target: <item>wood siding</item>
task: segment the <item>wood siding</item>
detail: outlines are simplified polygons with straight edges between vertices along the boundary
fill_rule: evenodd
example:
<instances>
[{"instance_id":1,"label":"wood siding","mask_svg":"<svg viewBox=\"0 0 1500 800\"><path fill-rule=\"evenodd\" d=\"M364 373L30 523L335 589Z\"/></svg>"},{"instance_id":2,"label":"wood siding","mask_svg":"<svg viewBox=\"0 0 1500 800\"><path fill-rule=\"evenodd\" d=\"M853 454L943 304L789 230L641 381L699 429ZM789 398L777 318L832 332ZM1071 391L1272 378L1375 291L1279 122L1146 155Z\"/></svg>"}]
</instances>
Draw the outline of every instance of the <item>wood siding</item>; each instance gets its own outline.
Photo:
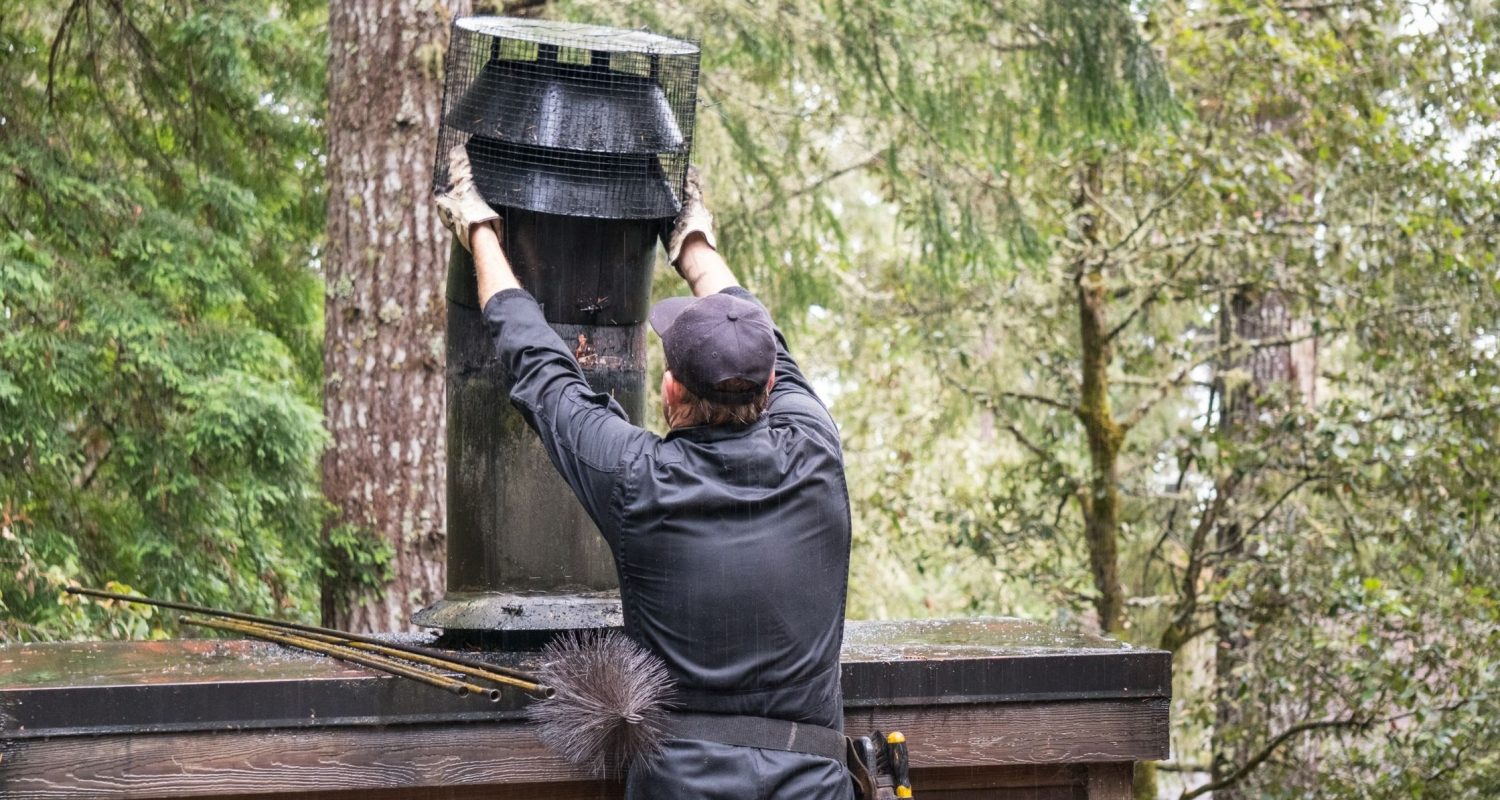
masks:
<instances>
[{"instance_id":1,"label":"wood siding","mask_svg":"<svg viewBox=\"0 0 1500 800\"><path fill-rule=\"evenodd\" d=\"M242 797L306 798L314 796L376 798L479 797L585 798L618 796L619 785L593 781L546 751L522 723L368 727L86 737L9 742L0 753L0 795L10 800L127 800ZM915 778L925 797L1074 797L1091 786L1108 788L1118 782L1116 772L1076 772L1081 765L1166 757L1167 699L1133 701L1092 701L899 708L850 714L847 730L902 730L909 738Z\"/></svg>"}]
</instances>

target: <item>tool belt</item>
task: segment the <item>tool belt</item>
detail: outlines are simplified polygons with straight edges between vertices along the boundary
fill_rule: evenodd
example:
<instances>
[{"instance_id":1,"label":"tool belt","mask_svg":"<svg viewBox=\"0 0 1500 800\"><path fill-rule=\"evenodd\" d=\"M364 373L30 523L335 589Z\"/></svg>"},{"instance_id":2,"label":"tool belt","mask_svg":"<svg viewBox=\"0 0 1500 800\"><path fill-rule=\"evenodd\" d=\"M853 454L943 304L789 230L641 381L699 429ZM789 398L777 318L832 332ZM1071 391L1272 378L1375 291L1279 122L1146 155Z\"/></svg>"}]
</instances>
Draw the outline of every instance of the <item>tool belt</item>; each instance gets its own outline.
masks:
<instances>
[{"instance_id":1,"label":"tool belt","mask_svg":"<svg viewBox=\"0 0 1500 800\"><path fill-rule=\"evenodd\" d=\"M666 719L665 732L672 738L701 740L733 745L819 756L846 765L859 800L878 800L913 797L907 772L904 738L897 734L888 737L878 732L869 736L847 737L839 731L821 726L757 716L680 712L671 712Z\"/></svg>"},{"instance_id":2,"label":"tool belt","mask_svg":"<svg viewBox=\"0 0 1500 800\"><path fill-rule=\"evenodd\" d=\"M799 753L823 757L843 763L846 755L846 743L844 735L839 731L816 725L799 723L759 716L674 712L669 714L665 728L668 735L675 738L704 740L732 745Z\"/></svg>"}]
</instances>

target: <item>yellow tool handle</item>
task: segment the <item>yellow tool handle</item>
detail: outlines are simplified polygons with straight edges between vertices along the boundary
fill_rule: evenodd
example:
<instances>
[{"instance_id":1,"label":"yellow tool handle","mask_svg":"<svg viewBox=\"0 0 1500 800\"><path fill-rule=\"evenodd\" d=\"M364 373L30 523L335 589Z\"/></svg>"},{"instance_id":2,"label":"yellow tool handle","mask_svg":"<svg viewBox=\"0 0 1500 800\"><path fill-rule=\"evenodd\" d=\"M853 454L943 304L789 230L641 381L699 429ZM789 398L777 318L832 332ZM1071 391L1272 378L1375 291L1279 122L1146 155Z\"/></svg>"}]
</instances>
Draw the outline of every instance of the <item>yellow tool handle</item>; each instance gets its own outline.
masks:
<instances>
[{"instance_id":1,"label":"yellow tool handle","mask_svg":"<svg viewBox=\"0 0 1500 800\"><path fill-rule=\"evenodd\" d=\"M895 797L900 798L913 798L913 790L911 784L909 766L909 754L905 737L900 731L892 732L886 736L886 750L893 778Z\"/></svg>"}]
</instances>

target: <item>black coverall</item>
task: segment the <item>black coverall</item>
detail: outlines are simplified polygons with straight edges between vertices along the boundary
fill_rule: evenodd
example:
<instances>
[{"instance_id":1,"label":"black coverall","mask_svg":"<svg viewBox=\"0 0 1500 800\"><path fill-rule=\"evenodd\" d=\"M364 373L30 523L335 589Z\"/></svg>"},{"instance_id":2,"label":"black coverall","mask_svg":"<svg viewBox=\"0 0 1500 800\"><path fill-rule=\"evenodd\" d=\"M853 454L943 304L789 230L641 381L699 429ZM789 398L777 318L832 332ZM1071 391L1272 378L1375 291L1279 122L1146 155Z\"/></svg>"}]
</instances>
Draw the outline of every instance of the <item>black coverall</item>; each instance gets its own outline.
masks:
<instances>
[{"instance_id":1,"label":"black coverall","mask_svg":"<svg viewBox=\"0 0 1500 800\"><path fill-rule=\"evenodd\" d=\"M766 414L749 427L698 427L673 430L664 439L629 423L617 401L588 387L578 364L528 292L513 289L498 293L485 305L484 318L512 383L510 400L539 435L547 453L609 543L619 575L626 633L662 657L675 680L680 710L762 716L841 729L840 651L850 547L850 518L839 437L834 422L787 351L784 338L777 330L776 379ZM694 740L672 740L657 767L631 770L625 796L640 800L781 798L847 800L853 791L843 763L812 755ZM724 290L758 303L750 292L737 287Z\"/></svg>"}]
</instances>

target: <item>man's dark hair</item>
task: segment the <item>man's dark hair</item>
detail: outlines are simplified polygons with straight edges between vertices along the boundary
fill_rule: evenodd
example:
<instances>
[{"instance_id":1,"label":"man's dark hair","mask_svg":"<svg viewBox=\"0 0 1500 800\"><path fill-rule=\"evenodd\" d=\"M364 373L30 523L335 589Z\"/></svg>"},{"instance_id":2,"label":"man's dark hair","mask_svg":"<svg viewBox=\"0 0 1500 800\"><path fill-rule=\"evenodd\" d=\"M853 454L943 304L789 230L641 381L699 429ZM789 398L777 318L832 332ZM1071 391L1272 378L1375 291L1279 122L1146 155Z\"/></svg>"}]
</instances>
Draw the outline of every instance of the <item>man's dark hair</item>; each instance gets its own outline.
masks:
<instances>
[{"instance_id":1,"label":"man's dark hair","mask_svg":"<svg viewBox=\"0 0 1500 800\"><path fill-rule=\"evenodd\" d=\"M682 402L674 406L668 406L665 411L669 428L689 427L702 425L743 427L755 423L767 408L769 400L769 387L750 403L730 405L701 398L679 383ZM722 392L745 392L754 390L755 384L745 379L729 379L714 385L714 390Z\"/></svg>"}]
</instances>

